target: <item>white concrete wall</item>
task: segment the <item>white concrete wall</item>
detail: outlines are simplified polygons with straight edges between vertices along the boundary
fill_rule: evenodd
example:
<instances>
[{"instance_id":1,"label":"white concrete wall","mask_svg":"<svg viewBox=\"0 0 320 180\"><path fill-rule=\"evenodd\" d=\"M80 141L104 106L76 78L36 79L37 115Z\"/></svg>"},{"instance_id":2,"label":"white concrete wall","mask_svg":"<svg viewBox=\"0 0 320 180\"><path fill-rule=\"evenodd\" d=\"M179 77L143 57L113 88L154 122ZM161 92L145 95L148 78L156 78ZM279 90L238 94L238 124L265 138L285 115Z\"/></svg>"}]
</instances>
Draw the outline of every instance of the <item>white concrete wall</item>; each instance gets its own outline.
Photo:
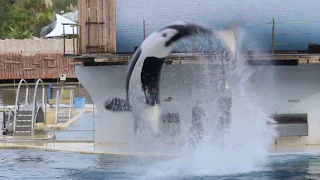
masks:
<instances>
[{"instance_id":1,"label":"white concrete wall","mask_svg":"<svg viewBox=\"0 0 320 180\"><path fill-rule=\"evenodd\" d=\"M320 85L319 81L320 73L320 65L298 65L300 66L264 67L255 67L256 71L253 75L252 82L255 87L257 95L260 96L263 109L268 113L308 113L308 121L309 137L283 137L278 139L278 145L292 145L315 144L320 144ZM297 99L301 102L293 103L287 102L290 99Z\"/></svg>"},{"instance_id":2,"label":"white concrete wall","mask_svg":"<svg viewBox=\"0 0 320 180\"><path fill-rule=\"evenodd\" d=\"M253 71L252 75L248 80L251 87L252 97L257 97L260 105L267 114L276 113L308 113L309 129L309 137L280 138L278 140L278 144L284 145L295 144L295 145L310 144L320 144L320 134L318 129L320 129L320 85L319 81L320 73L320 66L316 65L301 65L297 66L292 66L249 67ZM126 66L104 66L88 67L76 66L77 77L91 95L98 109L99 115L98 126L95 136L96 144L115 143L126 143L131 141L134 134L133 129L133 121L131 113L116 113L107 111L103 108L103 104L106 99L117 96L125 98L125 76ZM182 100L193 105L196 98L204 101L213 97L214 101L208 101L205 111L212 117L217 113L214 111L216 104L216 81L212 81L217 75L213 64L207 71L207 73L199 69L200 65L164 65L161 81L161 97L165 98L169 96ZM166 103L162 101L162 107L163 111L179 112L182 126L182 137L185 134L191 120L191 108L177 102ZM299 99L300 103L290 104L287 99Z\"/></svg>"},{"instance_id":3,"label":"white concrete wall","mask_svg":"<svg viewBox=\"0 0 320 180\"><path fill-rule=\"evenodd\" d=\"M133 122L131 113L116 113L105 110L102 104L108 99L114 97L125 97L125 88L126 66L108 66L86 67L76 66L76 72L77 76L81 82L90 94L98 109L99 115L99 128L97 129L95 138L97 143L125 143L131 140L134 132L133 129ZM200 89L200 88L205 86L204 83L209 83L203 80L208 76L199 69L201 66L187 65L165 65L163 69L160 86L161 86L161 100L170 96L174 98L185 102L194 106L196 98L203 100L211 98L216 99L214 95L216 91L214 81L207 85L207 93ZM185 134L191 120L191 108L177 101L173 101L171 102L162 102L162 108L164 112L179 112L182 126L182 134ZM207 72L215 76L212 72ZM202 83L199 79L203 79Z\"/></svg>"}]
</instances>

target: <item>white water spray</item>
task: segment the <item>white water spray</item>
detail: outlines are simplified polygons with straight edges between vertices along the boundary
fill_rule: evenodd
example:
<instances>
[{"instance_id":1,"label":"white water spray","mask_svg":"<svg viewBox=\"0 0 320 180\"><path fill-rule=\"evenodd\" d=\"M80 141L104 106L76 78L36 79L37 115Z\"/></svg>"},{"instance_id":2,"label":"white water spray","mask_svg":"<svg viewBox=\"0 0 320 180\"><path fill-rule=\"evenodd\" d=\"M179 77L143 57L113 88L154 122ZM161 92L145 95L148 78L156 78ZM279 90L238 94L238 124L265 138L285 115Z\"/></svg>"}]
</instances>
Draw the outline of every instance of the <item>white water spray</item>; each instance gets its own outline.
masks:
<instances>
[{"instance_id":1,"label":"white water spray","mask_svg":"<svg viewBox=\"0 0 320 180\"><path fill-rule=\"evenodd\" d=\"M145 177L174 177L211 175L209 176L240 173L245 173L262 169L267 160L269 147L273 143L276 133L274 129L266 124L270 120L260 107L258 98L253 96L255 89L250 84L250 77L253 70L248 67L244 67L243 63L237 62L233 71L228 73L232 94L232 107L231 111L232 121L229 131L223 136L217 136L215 131L212 131L213 128L207 128L212 130L207 132L202 143L195 149L185 148L179 157L175 159L155 164L147 167ZM238 60L244 59L238 54ZM213 116L209 118L213 121L216 121Z\"/></svg>"}]
</instances>

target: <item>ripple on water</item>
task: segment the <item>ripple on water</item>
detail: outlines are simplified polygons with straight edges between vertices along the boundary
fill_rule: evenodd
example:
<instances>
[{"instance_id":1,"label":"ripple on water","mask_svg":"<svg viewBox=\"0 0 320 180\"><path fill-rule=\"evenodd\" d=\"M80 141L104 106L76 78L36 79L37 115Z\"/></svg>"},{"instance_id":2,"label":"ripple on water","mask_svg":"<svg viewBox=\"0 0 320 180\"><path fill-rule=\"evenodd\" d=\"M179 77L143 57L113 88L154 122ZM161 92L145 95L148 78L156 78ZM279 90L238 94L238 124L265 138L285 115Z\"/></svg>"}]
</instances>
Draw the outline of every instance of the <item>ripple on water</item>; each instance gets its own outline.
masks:
<instances>
[{"instance_id":1,"label":"ripple on water","mask_svg":"<svg viewBox=\"0 0 320 180\"><path fill-rule=\"evenodd\" d=\"M144 171L151 165L160 161L164 162L168 161L167 159L151 158L141 158L129 156L94 154L84 154L64 152L53 152L38 150L29 150L8 149L4 150L0 150L1 155L0 164L0 177L10 179L85 179L150 179L163 180L161 179L178 180L182 179L184 180L195 179L200 180L219 179L223 180L232 179L257 179L261 180L268 179L320 179L320 156L316 155L294 155L270 156L264 170L257 171L248 173L232 174L220 176L205 175L205 176L194 175L182 176L167 176L159 177L145 176Z\"/></svg>"}]
</instances>

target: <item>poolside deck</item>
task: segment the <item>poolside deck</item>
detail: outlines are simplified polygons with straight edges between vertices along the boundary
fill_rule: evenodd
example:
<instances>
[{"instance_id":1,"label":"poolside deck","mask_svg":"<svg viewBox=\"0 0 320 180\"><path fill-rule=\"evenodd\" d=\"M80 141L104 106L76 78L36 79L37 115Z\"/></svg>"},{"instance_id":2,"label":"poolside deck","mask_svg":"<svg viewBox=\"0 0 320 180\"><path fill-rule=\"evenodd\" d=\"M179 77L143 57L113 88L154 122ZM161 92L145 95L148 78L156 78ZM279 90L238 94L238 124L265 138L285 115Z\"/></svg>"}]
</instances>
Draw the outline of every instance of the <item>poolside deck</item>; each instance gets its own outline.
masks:
<instances>
[{"instance_id":1,"label":"poolside deck","mask_svg":"<svg viewBox=\"0 0 320 180\"><path fill-rule=\"evenodd\" d=\"M94 110L92 106L87 106L84 108L74 109L73 108L71 112L72 114L72 118L71 118L67 121L63 123L60 123L54 124L55 118L55 108L48 108L47 111L47 119L46 124L42 123L36 123L35 128L36 133L33 137L27 136L12 136L0 135L0 143L25 143L23 144L41 143L56 142L55 138L56 137L51 134L47 132L58 131L66 131L73 124L86 112L91 112ZM5 110L6 109L2 108L1 107L0 112ZM84 141L87 142L89 141Z\"/></svg>"}]
</instances>

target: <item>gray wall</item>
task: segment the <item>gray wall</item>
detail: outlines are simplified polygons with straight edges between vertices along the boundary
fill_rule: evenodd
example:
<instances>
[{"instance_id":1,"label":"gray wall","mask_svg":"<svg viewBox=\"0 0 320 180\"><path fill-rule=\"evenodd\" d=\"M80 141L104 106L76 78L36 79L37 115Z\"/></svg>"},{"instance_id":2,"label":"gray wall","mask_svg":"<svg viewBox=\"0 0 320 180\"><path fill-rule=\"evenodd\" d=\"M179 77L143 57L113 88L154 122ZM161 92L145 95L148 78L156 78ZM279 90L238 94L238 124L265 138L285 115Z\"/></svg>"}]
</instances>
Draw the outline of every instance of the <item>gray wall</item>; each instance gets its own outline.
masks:
<instances>
[{"instance_id":1,"label":"gray wall","mask_svg":"<svg viewBox=\"0 0 320 180\"><path fill-rule=\"evenodd\" d=\"M247 70L251 76L243 76L229 80L231 85L233 99L236 100L241 93L246 92L245 96L256 102L258 106L262 108L266 115L277 112L280 113L308 113L309 129L309 137L303 137L281 138L277 140L279 144L320 144L320 113L319 109L320 103L320 85L319 81L320 73L320 65L298 65L300 66L273 67L248 67ZM126 143L132 140L133 134L133 119L130 113L116 113L107 111L103 108L103 104L106 99L113 97L125 97L125 74L126 66L110 66L88 67L77 66L76 71L78 78L91 95L98 109L99 118L98 122L98 126L95 136L96 140L96 144L103 143ZM170 96L184 101L190 104L194 104L195 99L200 99L204 101L213 97L213 101L206 102L205 110L212 118L217 114L214 110L216 105L217 82L211 80L217 77L214 64L206 69L200 69L199 65L190 65L165 65L163 71L161 81L161 97L164 98ZM183 138L191 120L191 108L180 103L176 102L168 103L162 102L162 108L164 112L179 112L181 117L182 129L182 134L179 138ZM300 103L290 104L287 99L299 99ZM242 82L246 82L244 88L238 85ZM261 117L257 117L257 121L264 120ZM241 91L241 87L243 92L239 93L236 91ZM242 103L234 106L242 106Z\"/></svg>"},{"instance_id":2,"label":"gray wall","mask_svg":"<svg viewBox=\"0 0 320 180\"><path fill-rule=\"evenodd\" d=\"M320 2L312 0L293 0L289 1L267 0L249 0L245 1L233 0L229 1L221 0L210 1L206 0L189 1L191 0L182 1L162 0L161 1L149 0L137 0L133 1L117 0L116 4L117 48L117 52L133 52L135 46L138 46L143 39L143 19L146 20L146 33L147 35L171 22L182 20L192 22L192 18L196 22L210 27L214 29L221 28L227 25L232 21L238 19L242 21L252 37L259 47L259 49L266 50L271 50L271 27L272 17L275 17L276 22L297 22L299 23L281 24L276 24L275 28L275 32L279 34L283 33L291 35L276 35L275 41L284 43L276 45L276 50L289 49L293 50L298 49L302 50L307 49L308 43L319 43L320 38L318 32L320 25L318 18L320 14L319 12Z\"/></svg>"}]
</instances>

